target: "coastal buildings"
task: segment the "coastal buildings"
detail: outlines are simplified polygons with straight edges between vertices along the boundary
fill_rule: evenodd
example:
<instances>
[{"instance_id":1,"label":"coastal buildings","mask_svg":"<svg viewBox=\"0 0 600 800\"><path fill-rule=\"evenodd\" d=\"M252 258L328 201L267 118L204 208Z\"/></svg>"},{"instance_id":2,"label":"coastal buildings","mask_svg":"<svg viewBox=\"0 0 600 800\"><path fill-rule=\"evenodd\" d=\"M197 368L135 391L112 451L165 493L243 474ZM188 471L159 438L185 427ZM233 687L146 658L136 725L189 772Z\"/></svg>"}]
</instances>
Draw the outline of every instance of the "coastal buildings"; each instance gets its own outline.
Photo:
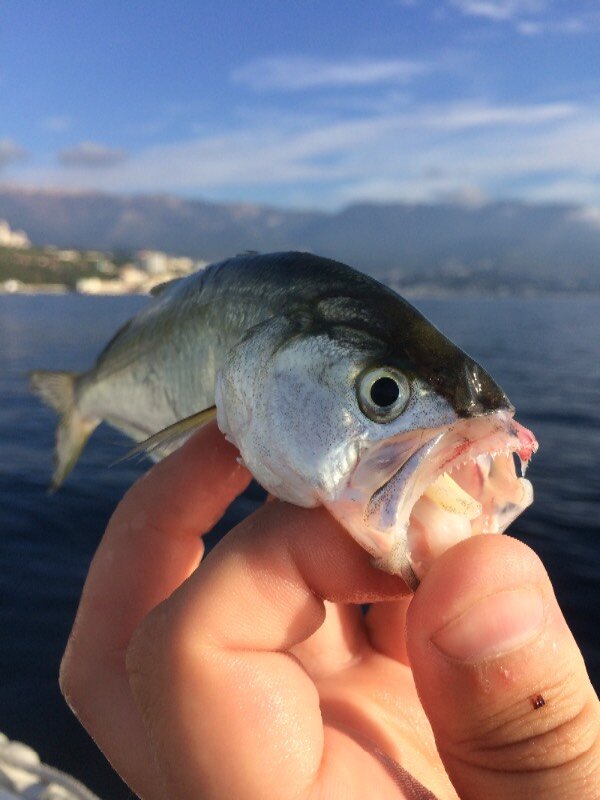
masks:
<instances>
[{"instance_id":1,"label":"coastal buildings","mask_svg":"<svg viewBox=\"0 0 600 800\"><path fill-rule=\"evenodd\" d=\"M31 243L27 235L24 231L20 230L13 231L7 221L3 219L0 219L0 247L7 247L17 249L22 249L30 247Z\"/></svg>"},{"instance_id":2,"label":"coastal buildings","mask_svg":"<svg viewBox=\"0 0 600 800\"><path fill-rule=\"evenodd\" d=\"M148 293L157 285L189 274L206 266L208 262L183 256L175 256L161 251L141 250L128 259L121 254L117 257L112 253L93 250L60 249L53 245L33 246L25 232L20 230L12 230L8 221L0 218L0 294L76 292L84 294L121 294Z\"/></svg>"},{"instance_id":3,"label":"coastal buildings","mask_svg":"<svg viewBox=\"0 0 600 800\"><path fill-rule=\"evenodd\" d=\"M160 284L187 275L196 270L204 268L208 262L204 261L196 261L187 257L177 257L158 251L144 251L136 253L135 263L127 263L115 270L116 274L113 278L107 279L98 275L79 279L76 284L76 290L81 293L88 294L116 294L149 293L151 289Z\"/></svg>"}]
</instances>

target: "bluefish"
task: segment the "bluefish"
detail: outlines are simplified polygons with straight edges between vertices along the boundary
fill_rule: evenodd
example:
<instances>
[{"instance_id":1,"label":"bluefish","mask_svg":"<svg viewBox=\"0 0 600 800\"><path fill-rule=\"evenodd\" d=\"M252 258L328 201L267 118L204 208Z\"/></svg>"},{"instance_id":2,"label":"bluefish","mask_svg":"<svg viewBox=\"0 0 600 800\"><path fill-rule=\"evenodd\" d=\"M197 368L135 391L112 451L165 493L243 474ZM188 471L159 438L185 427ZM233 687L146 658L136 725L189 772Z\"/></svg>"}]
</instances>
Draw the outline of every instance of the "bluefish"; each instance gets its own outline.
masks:
<instances>
[{"instance_id":1,"label":"bluefish","mask_svg":"<svg viewBox=\"0 0 600 800\"><path fill-rule=\"evenodd\" d=\"M36 370L31 376L31 388L61 415L57 430L53 489L64 481L94 429L103 421L126 433L157 460L182 444L195 430L215 416L223 433L239 449L242 460L264 489L283 500L305 507L323 505L373 557L377 567L400 575L414 589L435 558L457 541L478 533L502 532L532 501L534 492L523 470L538 445L533 435L514 420L514 409L504 392L483 368L447 338L407 301L379 282L339 262L302 252L240 255L159 287L150 303L120 329L101 352L91 370L80 374Z\"/></svg>"}]
</instances>

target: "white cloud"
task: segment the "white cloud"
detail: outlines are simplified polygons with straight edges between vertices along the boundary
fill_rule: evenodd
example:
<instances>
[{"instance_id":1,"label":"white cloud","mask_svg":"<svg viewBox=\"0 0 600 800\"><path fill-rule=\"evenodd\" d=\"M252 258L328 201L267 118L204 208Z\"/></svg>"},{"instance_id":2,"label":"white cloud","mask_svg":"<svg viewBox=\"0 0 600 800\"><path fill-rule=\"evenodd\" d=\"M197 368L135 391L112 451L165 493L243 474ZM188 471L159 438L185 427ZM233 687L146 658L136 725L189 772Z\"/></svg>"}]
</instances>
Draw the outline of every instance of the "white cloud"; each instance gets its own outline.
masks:
<instances>
[{"instance_id":1,"label":"white cloud","mask_svg":"<svg viewBox=\"0 0 600 800\"><path fill-rule=\"evenodd\" d=\"M596 0L582 0L576 9L573 3L566 3L567 12L561 10L553 0L446 0L450 5L465 15L488 20L494 23L510 23L519 34L530 37L546 34L563 35L579 35L596 31L600 26L600 13Z\"/></svg>"},{"instance_id":2,"label":"white cloud","mask_svg":"<svg viewBox=\"0 0 600 800\"><path fill-rule=\"evenodd\" d=\"M517 25L517 31L521 34L525 36L537 36L545 32L545 29L541 22L528 20L527 21L519 22Z\"/></svg>"},{"instance_id":3,"label":"white cloud","mask_svg":"<svg viewBox=\"0 0 600 800\"><path fill-rule=\"evenodd\" d=\"M548 17L541 19L519 21L516 25L517 30L521 35L532 37L546 34L563 35L581 35L595 33L600 27L600 11L590 11L577 15L560 18L554 17Z\"/></svg>"},{"instance_id":4,"label":"white cloud","mask_svg":"<svg viewBox=\"0 0 600 800\"><path fill-rule=\"evenodd\" d=\"M50 132L57 133L64 132L70 129L72 124L72 121L70 117L65 115L52 115L41 120L41 127Z\"/></svg>"},{"instance_id":5,"label":"white cloud","mask_svg":"<svg viewBox=\"0 0 600 800\"><path fill-rule=\"evenodd\" d=\"M404 83L427 73L432 69L432 65L422 61L397 59L367 59L363 58L337 62L305 57L281 57L279 58L266 58L251 62L235 70L232 74L232 80L237 83L246 85L255 90L270 90L293 91L320 88L364 87L372 84L395 83Z\"/></svg>"},{"instance_id":6,"label":"white cloud","mask_svg":"<svg viewBox=\"0 0 600 800\"><path fill-rule=\"evenodd\" d=\"M507 21L530 14L536 14L544 10L547 4L541 0L451 0L452 4L466 15L483 17L495 21Z\"/></svg>"},{"instance_id":7,"label":"white cloud","mask_svg":"<svg viewBox=\"0 0 600 800\"><path fill-rule=\"evenodd\" d=\"M600 203L600 194L597 182L584 175L575 175L571 177L559 177L548 179L542 184L530 187L522 196L528 201L535 202L572 203L578 205L582 204L592 206Z\"/></svg>"},{"instance_id":8,"label":"white cloud","mask_svg":"<svg viewBox=\"0 0 600 800\"><path fill-rule=\"evenodd\" d=\"M427 111L409 117L406 122L412 126L435 128L447 130L456 130L504 125L526 126L568 118L574 115L576 108L573 104L565 103L548 103L550 104L500 106L464 104L456 104L443 109Z\"/></svg>"},{"instance_id":9,"label":"white cloud","mask_svg":"<svg viewBox=\"0 0 600 800\"><path fill-rule=\"evenodd\" d=\"M72 147L60 151L58 155L59 162L65 166L72 167L81 167L104 168L111 167L124 161L127 157L126 151L120 148L115 148L94 142L84 141Z\"/></svg>"},{"instance_id":10,"label":"white cloud","mask_svg":"<svg viewBox=\"0 0 600 800\"><path fill-rule=\"evenodd\" d=\"M510 196L525 199L558 199L561 190L565 199L600 205L600 188L594 176L600 172L600 119L597 110L564 103L504 106L481 102L440 104L411 112L407 109L390 113L365 113L360 119L332 121L325 117L276 114L245 118L238 129L199 136L173 144L148 147L124 161L105 163L100 171L84 158L67 170L21 167L19 181L33 185L82 187L118 191L165 191L232 199L243 197L268 198L267 202L331 208L355 200L440 200L465 203L483 203L487 197Z\"/></svg>"},{"instance_id":11,"label":"white cloud","mask_svg":"<svg viewBox=\"0 0 600 800\"><path fill-rule=\"evenodd\" d=\"M8 138L0 139L0 170L12 163L17 162L25 158L27 154L26 150L18 143L12 139Z\"/></svg>"},{"instance_id":12,"label":"white cloud","mask_svg":"<svg viewBox=\"0 0 600 800\"><path fill-rule=\"evenodd\" d=\"M438 195L438 199L442 202L449 203L449 204L466 208L480 208L486 205L490 202L490 197L480 186L474 185L466 185L457 188L449 192L442 192Z\"/></svg>"},{"instance_id":13,"label":"white cloud","mask_svg":"<svg viewBox=\"0 0 600 800\"><path fill-rule=\"evenodd\" d=\"M579 222L600 229L600 206L589 206L575 210L570 216L573 221Z\"/></svg>"}]
</instances>

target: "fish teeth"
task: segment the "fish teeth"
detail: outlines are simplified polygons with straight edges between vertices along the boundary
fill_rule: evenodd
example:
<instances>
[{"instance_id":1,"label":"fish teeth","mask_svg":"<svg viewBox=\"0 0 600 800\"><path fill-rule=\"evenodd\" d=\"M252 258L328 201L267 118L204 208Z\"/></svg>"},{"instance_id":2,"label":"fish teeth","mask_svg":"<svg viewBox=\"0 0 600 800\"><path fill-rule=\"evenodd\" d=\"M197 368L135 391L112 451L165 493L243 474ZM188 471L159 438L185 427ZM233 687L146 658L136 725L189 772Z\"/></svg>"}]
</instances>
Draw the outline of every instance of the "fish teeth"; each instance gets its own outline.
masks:
<instances>
[{"instance_id":1,"label":"fish teeth","mask_svg":"<svg viewBox=\"0 0 600 800\"><path fill-rule=\"evenodd\" d=\"M445 472L436 479L427 489L424 493L424 495L448 512L464 515L470 520L477 518L482 512L482 505L464 490Z\"/></svg>"},{"instance_id":2,"label":"fish teeth","mask_svg":"<svg viewBox=\"0 0 600 800\"><path fill-rule=\"evenodd\" d=\"M482 475L484 479L488 477L490 473L493 459L491 454L485 453L480 455L476 458L476 462Z\"/></svg>"},{"instance_id":3,"label":"fish teeth","mask_svg":"<svg viewBox=\"0 0 600 800\"><path fill-rule=\"evenodd\" d=\"M509 456L515 453L515 449L509 443L503 448L487 452L461 461L457 460L447 467L445 474L450 475L463 467L469 463L476 463L479 467L485 476L489 475L493 461L499 456ZM523 474L528 462L521 461Z\"/></svg>"}]
</instances>

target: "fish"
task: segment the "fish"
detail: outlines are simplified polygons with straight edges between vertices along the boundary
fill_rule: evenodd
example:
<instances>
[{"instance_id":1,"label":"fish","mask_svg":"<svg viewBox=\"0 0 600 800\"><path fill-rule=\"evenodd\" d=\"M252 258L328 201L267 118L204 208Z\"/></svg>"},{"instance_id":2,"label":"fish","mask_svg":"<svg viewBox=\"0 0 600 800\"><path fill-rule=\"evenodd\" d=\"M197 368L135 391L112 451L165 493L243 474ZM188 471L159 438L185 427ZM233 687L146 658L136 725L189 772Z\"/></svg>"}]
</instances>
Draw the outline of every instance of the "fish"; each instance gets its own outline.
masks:
<instances>
[{"instance_id":1,"label":"fish","mask_svg":"<svg viewBox=\"0 0 600 800\"><path fill-rule=\"evenodd\" d=\"M95 428L103 421L125 433L138 444L134 449L159 461L212 419L239 451L241 461L268 493L301 507L325 506L381 569L401 576L414 591L435 560L455 543L476 534L501 533L533 500L533 488L524 471L538 445L534 435L514 419L515 410L505 393L481 365L456 346L403 297L370 276L337 261L304 252L239 255L158 287L148 305L116 332L86 373L37 370L30 374L30 388L59 414L52 489L62 485Z\"/></svg>"}]
</instances>

